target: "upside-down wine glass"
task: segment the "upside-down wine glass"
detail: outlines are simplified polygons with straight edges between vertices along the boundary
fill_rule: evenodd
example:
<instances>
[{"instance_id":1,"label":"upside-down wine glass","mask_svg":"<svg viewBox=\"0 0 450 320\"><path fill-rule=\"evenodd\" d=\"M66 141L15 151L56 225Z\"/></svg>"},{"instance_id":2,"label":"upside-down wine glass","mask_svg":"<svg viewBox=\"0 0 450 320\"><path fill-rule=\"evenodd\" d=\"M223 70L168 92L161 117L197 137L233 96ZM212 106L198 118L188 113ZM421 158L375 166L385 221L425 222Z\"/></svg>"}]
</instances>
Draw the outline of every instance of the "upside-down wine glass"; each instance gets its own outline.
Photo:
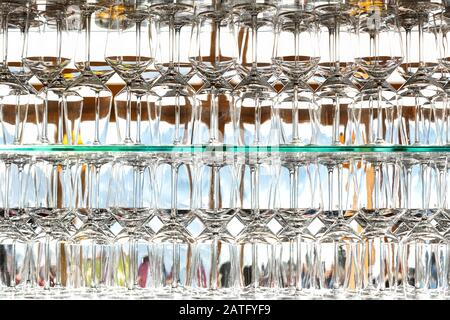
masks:
<instances>
[{"instance_id":1,"label":"upside-down wine glass","mask_svg":"<svg viewBox=\"0 0 450 320\"><path fill-rule=\"evenodd\" d=\"M321 165L319 171L322 187L322 192L325 203L324 211L319 214L324 218L325 227L329 228L322 234L317 234L317 262L315 266L317 270L319 293L328 296L353 296L359 292L361 285L361 275L362 239L350 226L347 221L348 216L353 217L357 211L357 203L361 181L361 176L358 171L362 160L360 156L349 157L332 155L334 157L322 156L318 161Z\"/></svg>"},{"instance_id":2,"label":"upside-down wine glass","mask_svg":"<svg viewBox=\"0 0 450 320\"><path fill-rule=\"evenodd\" d=\"M151 122L154 144L163 145L191 145L193 141L193 130L196 106L195 91L186 80L190 77L186 69L186 64L180 61L188 56L185 51L189 51L188 41L191 37L192 25L194 21L194 1L177 1L168 4L163 1L155 1L151 3L150 10L158 15L157 22L158 36L151 41L156 41L156 54L155 67L162 74L153 83L148 97L150 106ZM186 42L187 48L182 46Z\"/></svg>"},{"instance_id":3,"label":"upside-down wine glass","mask_svg":"<svg viewBox=\"0 0 450 320\"><path fill-rule=\"evenodd\" d=\"M356 129L356 144L382 145L394 143L394 139L398 138L394 129L397 99L396 90L385 81L397 68L401 64L403 57L401 42L401 36L396 7L388 1L373 1L369 3L360 1L358 30L359 38L359 53L355 60L359 67L369 75L369 81L363 86L352 110Z\"/></svg>"},{"instance_id":4,"label":"upside-down wine glass","mask_svg":"<svg viewBox=\"0 0 450 320\"><path fill-rule=\"evenodd\" d=\"M362 184L359 209L363 217L368 221L368 225L361 235L364 247L361 263L362 267L362 294L370 297L389 296L396 293L399 246L400 241L391 231L392 226L406 210L402 206L402 199L401 176L401 164L395 157L372 155L367 155L364 159L365 183Z\"/></svg>"},{"instance_id":5,"label":"upside-down wine glass","mask_svg":"<svg viewBox=\"0 0 450 320\"><path fill-rule=\"evenodd\" d=\"M349 79L355 69L354 54L346 47L355 41L356 31L356 18L353 13L356 9L353 2L345 0L331 0L327 1L317 0L314 2L315 8L315 12L318 17L319 24L325 28L324 35L328 35L329 48L328 59L329 61L319 64L319 69L325 69L326 80L316 89L316 97L320 112L319 119L320 119L319 130L317 134L317 144L322 145L342 145L351 142L352 138L351 132L352 128L346 128L347 123L345 123L355 98L359 93L358 89Z\"/></svg>"},{"instance_id":6,"label":"upside-down wine glass","mask_svg":"<svg viewBox=\"0 0 450 320\"><path fill-rule=\"evenodd\" d=\"M399 2L400 20L403 14L413 12L415 16L418 29L418 44L416 52L418 53L417 71L411 75L398 91L399 97L399 111L401 123L400 130L400 134L401 144L413 145L434 144L442 144L442 131L443 119L447 97L440 83L431 77L437 66L439 47L433 32L425 32L425 27L431 31L434 29L437 22L435 13L441 9L440 4L433 1L421 1L413 2L404 0ZM432 39L425 41L425 34L430 34ZM423 47L426 45L434 49L425 51Z\"/></svg>"},{"instance_id":7,"label":"upside-down wine glass","mask_svg":"<svg viewBox=\"0 0 450 320\"><path fill-rule=\"evenodd\" d=\"M114 73L111 67L104 60L104 56L101 50L93 50L99 48L104 49L106 38L103 33L92 29L92 23L96 12L107 11L109 2L104 0L90 0L81 2L74 7L80 11L80 21L77 26L78 36L77 46L75 51L74 64L81 74L67 89L67 91L78 93L83 99L83 107L80 122L80 131L79 135L80 141L75 140L74 144L78 144L99 145L106 144L112 100L112 92L105 84Z\"/></svg>"},{"instance_id":8,"label":"upside-down wine glass","mask_svg":"<svg viewBox=\"0 0 450 320\"><path fill-rule=\"evenodd\" d=\"M105 52L105 60L125 82L128 87L144 72L154 59L151 48L149 39L147 36L148 27L146 23L149 17L148 11L146 7L142 7L136 3L132 2L122 1L121 3L126 9L118 12L119 6L111 7L111 27L108 31L108 37ZM127 88L127 100L126 107L123 113L116 104L116 123L119 135L122 144L141 144L141 128L142 108L141 95L136 96L136 121L134 133L132 133L132 111L131 90ZM121 118L125 117L123 124L123 128Z\"/></svg>"},{"instance_id":9,"label":"upside-down wine glass","mask_svg":"<svg viewBox=\"0 0 450 320\"><path fill-rule=\"evenodd\" d=\"M229 153L217 151L212 151L199 154L195 166L194 185L195 191L193 192L195 213L201 220L206 227L197 238L192 253L191 287L195 297L236 297L238 286L238 254L235 240L227 228L228 223L235 213L235 188L234 155Z\"/></svg>"},{"instance_id":10,"label":"upside-down wine glass","mask_svg":"<svg viewBox=\"0 0 450 320\"><path fill-rule=\"evenodd\" d=\"M224 74L234 67L237 57L237 43L235 39L231 1L206 0L199 2L196 6L196 20L192 30L192 38L190 52L190 60L195 69L199 72L205 83L197 92L198 108L194 126L194 144L207 144L213 146L234 143L232 95L231 97L232 86L224 78Z\"/></svg>"},{"instance_id":11,"label":"upside-down wine glass","mask_svg":"<svg viewBox=\"0 0 450 320\"><path fill-rule=\"evenodd\" d=\"M280 2L275 28L276 36L273 52L273 62L275 66L289 81L279 94L276 107L280 115L281 127L281 143L293 145L315 144L317 125L317 106L315 102L313 89L306 83L315 71L320 59L317 35L318 31L316 17L313 11L314 7L309 3L305 4L287 0Z\"/></svg>"},{"instance_id":12,"label":"upside-down wine glass","mask_svg":"<svg viewBox=\"0 0 450 320\"><path fill-rule=\"evenodd\" d=\"M37 112L40 119L40 142L46 144L51 141L48 135L48 119L49 115L48 104L48 90L49 86L58 76L61 72L70 62L71 52L71 46L67 38L67 19L66 8L57 4L49 4L42 7L38 5L40 23L33 26L32 21L34 20L30 14L28 15L29 29L27 40L26 53L23 62L39 80L43 86L41 92L44 102L42 111ZM46 43L45 47L41 43Z\"/></svg>"},{"instance_id":13,"label":"upside-down wine glass","mask_svg":"<svg viewBox=\"0 0 450 320\"><path fill-rule=\"evenodd\" d=\"M282 156L278 191L279 195L280 206L278 210L280 215L286 223L286 227L277 235L281 245L280 267L281 271L281 287L280 294L284 297L291 298L300 295L310 293L313 288L314 266L314 251L315 237L308 229L309 223L316 217L320 210L319 183L318 169L313 157L301 154L287 154Z\"/></svg>"},{"instance_id":14,"label":"upside-down wine glass","mask_svg":"<svg viewBox=\"0 0 450 320\"><path fill-rule=\"evenodd\" d=\"M107 226L110 219L110 214L101 195L106 185L108 193L111 182L111 168L112 156L105 154L100 158L94 154L86 154L76 169L75 189L81 189L75 212L84 222L81 228L76 231L69 239L66 247L69 264L71 280L71 289L82 294L107 294L112 285L113 277L113 243L114 235Z\"/></svg>"},{"instance_id":15,"label":"upside-down wine glass","mask_svg":"<svg viewBox=\"0 0 450 320\"><path fill-rule=\"evenodd\" d=\"M140 263L144 263L147 258L151 264L153 258L152 245L152 236L143 226L148 222L154 211L154 179L154 158L142 154L137 154L116 157L113 171L110 198L109 210L113 216L123 228L115 238L115 257L114 261L115 285L127 289L123 292L119 290L116 294L128 296L143 297L149 294L147 283L142 282L140 278L149 274L140 274ZM119 193L115 192L121 186L130 192Z\"/></svg>"}]
</instances>

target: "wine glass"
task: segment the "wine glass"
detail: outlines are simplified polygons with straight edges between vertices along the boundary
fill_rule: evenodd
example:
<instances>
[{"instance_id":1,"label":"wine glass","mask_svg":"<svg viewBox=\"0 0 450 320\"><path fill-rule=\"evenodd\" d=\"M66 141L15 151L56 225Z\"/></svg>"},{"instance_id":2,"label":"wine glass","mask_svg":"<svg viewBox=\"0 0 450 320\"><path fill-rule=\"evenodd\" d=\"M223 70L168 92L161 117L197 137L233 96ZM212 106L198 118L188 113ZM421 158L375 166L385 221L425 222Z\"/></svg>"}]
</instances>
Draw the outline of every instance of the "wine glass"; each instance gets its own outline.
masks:
<instances>
[{"instance_id":1,"label":"wine glass","mask_svg":"<svg viewBox=\"0 0 450 320\"><path fill-rule=\"evenodd\" d=\"M186 230L186 223L192 215L192 203L191 203L193 188L191 176L192 172L192 153L173 152L163 155L156 164L155 173L156 202L157 216L162 226L156 233L152 240L154 254L152 263L153 277L153 291L157 297L179 297L189 293L190 254L194 241L193 236Z\"/></svg>"},{"instance_id":2,"label":"wine glass","mask_svg":"<svg viewBox=\"0 0 450 320\"><path fill-rule=\"evenodd\" d=\"M435 196L438 192L435 188L438 184L432 182L438 177L432 166L430 159L424 155L417 155L413 161L414 165L407 166L407 170L408 210L404 215L408 214L410 221L414 221L413 227L402 241L402 250L401 255L403 272L403 279L402 288L406 297L434 297L442 294L446 284L446 266L447 244L445 239L434 226L436 221L433 220L438 210L435 209ZM415 207L419 209L411 209Z\"/></svg>"},{"instance_id":3,"label":"wine glass","mask_svg":"<svg viewBox=\"0 0 450 320\"><path fill-rule=\"evenodd\" d=\"M167 4L163 1L153 1L149 9L158 15L157 21L156 56L155 67L162 74L152 84L149 96L149 111L151 115L151 122L154 144L171 145L191 145L193 141L193 128L197 104L194 89L188 84L189 72L192 68L189 62L187 71L186 66L180 59L184 56L187 61L188 54L185 50L189 48L188 42L191 36L192 26L194 19L194 1L176 1ZM181 43L186 43L186 48L182 47Z\"/></svg>"},{"instance_id":4,"label":"wine glass","mask_svg":"<svg viewBox=\"0 0 450 320\"><path fill-rule=\"evenodd\" d=\"M195 216L199 218L206 227L196 239L192 252L192 261L190 287L194 296L199 298L212 297L236 297L238 293L238 253L235 239L226 228L235 212L235 187L234 158L233 154L220 151L212 151L199 154L196 159L193 197Z\"/></svg>"},{"instance_id":5,"label":"wine glass","mask_svg":"<svg viewBox=\"0 0 450 320\"><path fill-rule=\"evenodd\" d=\"M298 3L290 1L281 1L278 10L275 31L277 36L273 52L273 62L276 67L289 81L279 94L276 107L279 111L281 126L281 140L283 144L301 145L315 143L317 127L317 115L318 109L315 102L313 89L306 82L315 71L320 59L317 36L318 32L316 17L313 12L314 7L310 4Z\"/></svg>"},{"instance_id":6,"label":"wine glass","mask_svg":"<svg viewBox=\"0 0 450 320\"><path fill-rule=\"evenodd\" d=\"M17 11L20 5L15 2L7 2L1 4L1 19L2 23L1 27L2 53L0 65L1 68L0 73L2 89L0 96L1 109L0 116L0 120L2 127L2 144L21 144L23 139L24 127L27 121L28 112L30 101L27 88L9 71L8 64L8 48L9 50L8 36L11 32L9 30L9 21L11 14Z\"/></svg>"},{"instance_id":7,"label":"wine glass","mask_svg":"<svg viewBox=\"0 0 450 320\"><path fill-rule=\"evenodd\" d=\"M404 193L402 193L401 178L401 163L396 157L372 155L368 155L364 157L365 184L362 184L359 208L362 215L368 223L367 228L361 234L364 246L361 264L365 266L362 270L362 294L370 297L389 296L396 293L397 279L397 273L400 239L391 232L392 227L406 210L402 206Z\"/></svg>"},{"instance_id":8,"label":"wine glass","mask_svg":"<svg viewBox=\"0 0 450 320\"><path fill-rule=\"evenodd\" d=\"M195 2L191 0L174 0L169 3L163 0L156 0L150 2L150 11L156 14L158 17L157 29L158 33L156 44L156 55L155 68L163 75L158 79L161 83L180 82L187 81L191 78L193 69L189 56L189 45L185 46L187 39L191 37L192 25L194 21L195 14L194 9Z\"/></svg>"},{"instance_id":9,"label":"wine glass","mask_svg":"<svg viewBox=\"0 0 450 320\"><path fill-rule=\"evenodd\" d=\"M235 217L241 221L245 227L237 237L240 285L241 289L241 296L250 298L259 297L270 297L276 294L279 288L280 274L277 264L279 257L279 240L276 235L279 230L270 228L270 222L274 222L276 226L280 224L276 209L276 196L277 180L279 172L279 160L275 157L271 157L263 152L256 152L247 158L241 153L236 155L235 162L236 196L237 196Z\"/></svg>"},{"instance_id":10,"label":"wine glass","mask_svg":"<svg viewBox=\"0 0 450 320\"><path fill-rule=\"evenodd\" d=\"M116 108L116 116L119 116L115 123L118 125L119 135L122 139L121 143L126 144L132 144L139 143L140 136L141 114L142 110L141 95L136 96L137 101L136 106L136 136L132 138L132 114L131 91L130 87L133 81L141 76L141 75L154 60L149 40L147 36L147 21L149 17L148 10L136 3L129 3L123 0L119 6L112 7L111 20L111 27L108 31L108 37L105 52L105 60L125 82L127 87L127 96L126 113ZM124 128L120 127L121 122L119 118L125 116ZM119 11L121 6L124 6L124 10Z\"/></svg>"},{"instance_id":11,"label":"wine glass","mask_svg":"<svg viewBox=\"0 0 450 320\"><path fill-rule=\"evenodd\" d=\"M325 74L326 79L316 90L316 100L319 107L319 130L317 140L317 144L322 145L338 145L349 144L352 138L351 129L346 127L349 112L354 101L359 92L358 88L353 84L349 78L355 70L354 53L346 48L355 41L357 21L353 13L356 9L354 2L342 0L324 1L319 0L314 2L316 15L322 28L325 28L323 35L329 39L328 54L325 52L326 59L318 65L320 71Z\"/></svg>"},{"instance_id":12,"label":"wine glass","mask_svg":"<svg viewBox=\"0 0 450 320\"><path fill-rule=\"evenodd\" d=\"M319 174L324 205L324 210L318 214L324 222L325 233L321 231L316 234L316 248L317 252L316 259L318 292L325 296L352 296L358 293L361 287L361 263L363 244L361 237L350 225L347 221L355 217L357 213L357 204L361 183L361 176L358 172L358 165L362 161L361 157L336 156L330 157L324 156L317 159L320 165Z\"/></svg>"},{"instance_id":13,"label":"wine glass","mask_svg":"<svg viewBox=\"0 0 450 320\"><path fill-rule=\"evenodd\" d=\"M57 4L48 4L39 13L40 24L30 25L27 40L27 47L25 56L23 62L39 80L43 84L42 94L44 102L42 113L41 134L40 132L41 143L49 143L48 130L48 119L49 115L48 104L48 90L49 86L58 76L61 72L70 62L72 54L71 46L68 40L68 25L67 25L69 14L64 6ZM42 43L48 44L43 47Z\"/></svg>"},{"instance_id":14,"label":"wine glass","mask_svg":"<svg viewBox=\"0 0 450 320\"><path fill-rule=\"evenodd\" d=\"M36 111L42 110L43 101L38 95L38 91L29 82L33 75L30 69L22 62L26 52L26 41L29 29L31 25L39 24L38 13L36 9L27 6L23 6L15 9L9 13L8 20L10 37L8 35L8 67L9 71L15 78L28 92L27 100L28 104L27 113L24 117L23 131L28 134L22 135L20 142L24 144L34 144L39 143L40 139L39 120L36 116ZM18 38L20 45L17 45Z\"/></svg>"},{"instance_id":15,"label":"wine glass","mask_svg":"<svg viewBox=\"0 0 450 320\"><path fill-rule=\"evenodd\" d=\"M114 269L115 269L115 284L126 289L125 295L139 297L149 294L147 284L141 282L140 277L144 276L148 276L149 271L144 275L140 274L140 263L151 263L144 260L153 259L151 242L152 235L145 231L144 226L149 220L153 213L154 202L153 189L154 184L152 170L148 167L153 165L151 158L147 158L144 154L138 154L136 155L123 156L116 158L111 178L113 182L110 186L110 197L109 210L113 216L123 228L116 236L114 240L115 244ZM122 187L129 192L119 193L115 191ZM122 295L120 289L117 294Z\"/></svg>"},{"instance_id":16,"label":"wine glass","mask_svg":"<svg viewBox=\"0 0 450 320\"><path fill-rule=\"evenodd\" d=\"M418 29L418 58L417 69L414 74L409 77L399 90L400 118L403 124L401 128L400 136L402 140L402 144L414 145L429 144L442 144L442 126L444 121L443 117L445 113L446 95L440 83L431 77L437 66L438 59L437 54L439 52L437 40L433 32L436 28L435 12L441 8L439 3L419 1L417 3L405 2L400 1L399 5L400 17L405 11L408 15L411 11L416 13L415 18L415 23ZM426 50L432 55L425 55L424 46L425 44L436 50ZM427 34L432 38L428 41L424 41ZM432 32L424 32L428 30Z\"/></svg>"},{"instance_id":17,"label":"wine glass","mask_svg":"<svg viewBox=\"0 0 450 320\"><path fill-rule=\"evenodd\" d=\"M232 87L224 78L225 73L229 72L235 65L237 57L237 44L235 37L231 1L200 1L196 6L196 21L192 29L192 38L189 58L195 69L199 72L205 83L195 94L198 101L198 110L194 126L194 144L208 144L213 145L230 144L234 143L233 110L231 93Z\"/></svg>"},{"instance_id":18,"label":"wine glass","mask_svg":"<svg viewBox=\"0 0 450 320\"><path fill-rule=\"evenodd\" d=\"M438 41L440 41L440 58L439 62L442 69L442 77L438 81L442 84L448 100L448 95L450 91L450 83L448 78L446 72L449 66L449 62L450 52L448 52L449 36L450 17L448 6L442 14L436 14L436 23L435 27L438 37ZM448 109L444 118L444 122L442 130L443 131L442 144L450 144L450 136L448 111Z\"/></svg>"},{"instance_id":19,"label":"wine glass","mask_svg":"<svg viewBox=\"0 0 450 320\"><path fill-rule=\"evenodd\" d=\"M430 15L433 16L442 11L442 0L420 0L416 1L402 0L397 1L399 25L405 30L404 51L405 55L404 60L399 69L400 74L407 80L420 70L426 73L433 73L437 66L438 51L430 50L424 50L424 46L433 43L434 39L434 35L424 31L428 28L427 23ZM418 46L415 48L411 47L414 43Z\"/></svg>"},{"instance_id":20,"label":"wine glass","mask_svg":"<svg viewBox=\"0 0 450 320\"><path fill-rule=\"evenodd\" d=\"M255 0L234 1L233 10L235 17L235 25L239 34L245 35L239 43L240 52L238 66L244 75L244 79L234 88L236 120L236 139L239 145L246 145L263 146L279 144L279 125L278 108L273 108L276 92L267 79L273 74L271 56L268 52L273 48L274 32L274 20L277 2L271 2ZM265 41L261 41L262 35L266 36Z\"/></svg>"},{"instance_id":21,"label":"wine glass","mask_svg":"<svg viewBox=\"0 0 450 320\"><path fill-rule=\"evenodd\" d=\"M358 31L359 35L359 53L355 60L359 67L368 74L369 80L362 88L359 96L352 110L354 114L357 136L357 144L392 144L397 136L394 131L397 96L396 90L386 82L387 78L396 70L403 60L401 41L401 35L398 20L397 8L387 1L377 2L373 1L369 3L365 2L360 2Z\"/></svg>"},{"instance_id":22,"label":"wine glass","mask_svg":"<svg viewBox=\"0 0 450 320\"><path fill-rule=\"evenodd\" d=\"M114 235L109 228L110 214L106 207L106 197L101 197L102 193L113 192L108 188L111 184L111 176L112 156L105 154L101 158L94 154L85 154L76 168L76 174L75 189L81 189L75 210L77 215L84 221L83 226L70 236L65 247L70 275L70 286L73 291L87 296L91 294L104 295L112 288L113 274L113 243Z\"/></svg>"},{"instance_id":23,"label":"wine glass","mask_svg":"<svg viewBox=\"0 0 450 320\"><path fill-rule=\"evenodd\" d=\"M25 212L25 193L28 193L26 186L26 163L19 164L10 160L3 154L1 163L2 167L2 184L1 188L2 196L2 211L0 223L0 251L2 255L1 264L2 266L0 287L2 288L1 293L2 297L10 298L18 294L23 290L28 288L30 278L28 270L30 253L28 244L29 234L25 234L23 226L20 225L26 215Z\"/></svg>"},{"instance_id":24,"label":"wine glass","mask_svg":"<svg viewBox=\"0 0 450 320\"><path fill-rule=\"evenodd\" d=\"M65 158L56 156L42 156L36 158L36 162L33 166L33 178L32 191L34 195L34 202L29 209L29 214L36 222L40 229L32 240L33 268L35 273L33 281L35 285L35 294L39 294L49 295L55 298L62 298L67 296L66 283L67 278L63 278L63 274L67 275L66 263L64 256L63 249L69 237L68 231L62 223L63 218L70 212L72 190L66 187L71 186L70 177L68 174L67 165Z\"/></svg>"},{"instance_id":25,"label":"wine glass","mask_svg":"<svg viewBox=\"0 0 450 320\"><path fill-rule=\"evenodd\" d=\"M97 30L92 30L92 21L95 16L96 12L104 12L107 8L107 2L103 0L94 0L92 1L82 2L72 5L74 10L80 12L79 20L74 25L73 29L78 30L77 44L75 52L74 63L77 69L81 71L81 75L67 89L68 92L75 92L83 97L83 110L80 122L80 141L76 140L75 144L79 143L84 144L93 145L106 144L112 100L112 92L104 85L114 73L111 67L104 60L104 54L99 55L100 50L93 50L93 45L96 48L105 48L106 37L104 37L104 33Z\"/></svg>"},{"instance_id":26,"label":"wine glass","mask_svg":"<svg viewBox=\"0 0 450 320\"><path fill-rule=\"evenodd\" d=\"M286 223L286 227L277 235L281 248L280 258L281 286L280 295L289 298L310 293L313 289L315 236L308 230L308 225L318 214L321 206L320 201L318 166L313 157L296 153L283 155L281 159L281 167L278 185L278 194L280 206L278 210L280 215Z\"/></svg>"}]
</instances>

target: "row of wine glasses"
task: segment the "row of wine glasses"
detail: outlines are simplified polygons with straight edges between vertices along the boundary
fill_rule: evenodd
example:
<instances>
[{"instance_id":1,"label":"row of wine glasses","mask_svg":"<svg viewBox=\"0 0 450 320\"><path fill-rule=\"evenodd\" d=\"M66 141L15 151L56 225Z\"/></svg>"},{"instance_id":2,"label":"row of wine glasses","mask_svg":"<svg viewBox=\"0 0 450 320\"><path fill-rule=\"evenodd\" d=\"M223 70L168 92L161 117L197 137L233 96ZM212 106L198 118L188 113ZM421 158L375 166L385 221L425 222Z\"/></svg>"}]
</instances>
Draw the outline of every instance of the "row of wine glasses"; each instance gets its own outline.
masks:
<instances>
[{"instance_id":1,"label":"row of wine glasses","mask_svg":"<svg viewBox=\"0 0 450 320\"><path fill-rule=\"evenodd\" d=\"M89 153L57 155L22 154L18 155L1 154L0 173L0 200L2 211L0 223L0 296L4 298L67 298L74 297L117 298L238 297L305 298L316 297L391 298L444 297L450 294L448 249L450 245L449 156L444 154L342 154L256 154L252 156L238 153L206 152L172 154L110 153L100 158Z\"/></svg>"},{"instance_id":2,"label":"row of wine glasses","mask_svg":"<svg viewBox=\"0 0 450 320\"><path fill-rule=\"evenodd\" d=\"M334 0L294 1L226 0L179 1L77 0L19 2L12 0L1 3L2 65L2 144L143 145L254 145L447 145L450 138L448 103L448 13L445 4L438 1L354 1ZM121 89L105 85L116 73L126 86ZM404 83L394 88L391 80L395 75L403 77ZM35 76L42 90L29 82Z\"/></svg>"}]
</instances>

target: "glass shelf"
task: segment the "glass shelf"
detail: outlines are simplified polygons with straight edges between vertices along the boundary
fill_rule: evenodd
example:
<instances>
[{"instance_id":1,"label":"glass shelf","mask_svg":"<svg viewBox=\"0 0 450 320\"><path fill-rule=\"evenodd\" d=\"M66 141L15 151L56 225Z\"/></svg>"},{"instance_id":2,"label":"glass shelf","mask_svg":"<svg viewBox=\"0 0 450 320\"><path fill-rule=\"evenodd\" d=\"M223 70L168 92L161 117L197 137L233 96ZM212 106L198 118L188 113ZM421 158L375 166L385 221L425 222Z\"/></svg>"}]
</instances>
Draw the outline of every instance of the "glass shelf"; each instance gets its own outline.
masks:
<instances>
[{"instance_id":1,"label":"glass shelf","mask_svg":"<svg viewBox=\"0 0 450 320\"><path fill-rule=\"evenodd\" d=\"M100 153L105 152L112 153L116 152L121 153L199 153L218 152L241 153L450 153L450 145L446 146L270 146L266 147L248 146L214 146L216 147L202 145L192 146L156 146L134 145L111 145L93 146L81 145L77 146L63 145L22 145L20 146L0 146L0 153L60 153L64 152L77 153Z\"/></svg>"}]
</instances>

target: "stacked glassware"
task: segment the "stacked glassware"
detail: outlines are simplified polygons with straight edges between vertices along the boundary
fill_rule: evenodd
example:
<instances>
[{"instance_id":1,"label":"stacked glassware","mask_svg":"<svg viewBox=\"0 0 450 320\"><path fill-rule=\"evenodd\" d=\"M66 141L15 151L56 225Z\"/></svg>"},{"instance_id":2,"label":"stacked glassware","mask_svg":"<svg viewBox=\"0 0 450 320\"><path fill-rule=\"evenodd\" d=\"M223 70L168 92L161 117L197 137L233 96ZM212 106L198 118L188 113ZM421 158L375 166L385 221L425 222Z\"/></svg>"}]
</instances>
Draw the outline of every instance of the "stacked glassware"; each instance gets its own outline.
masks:
<instances>
[{"instance_id":1,"label":"stacked glassware","mask_svg":"<svg viewBox=\"0 0 450 320\"><path fill-rule=\"evenodd\" d=\"M298 299L321 298L448 298L450 294L450 90L450 27L450 7L445 0L277 0L171 0L0 0L0 214L0 298L109 298L113 299L194 298L265 298Z\"/></svg>"}]
</instances>

